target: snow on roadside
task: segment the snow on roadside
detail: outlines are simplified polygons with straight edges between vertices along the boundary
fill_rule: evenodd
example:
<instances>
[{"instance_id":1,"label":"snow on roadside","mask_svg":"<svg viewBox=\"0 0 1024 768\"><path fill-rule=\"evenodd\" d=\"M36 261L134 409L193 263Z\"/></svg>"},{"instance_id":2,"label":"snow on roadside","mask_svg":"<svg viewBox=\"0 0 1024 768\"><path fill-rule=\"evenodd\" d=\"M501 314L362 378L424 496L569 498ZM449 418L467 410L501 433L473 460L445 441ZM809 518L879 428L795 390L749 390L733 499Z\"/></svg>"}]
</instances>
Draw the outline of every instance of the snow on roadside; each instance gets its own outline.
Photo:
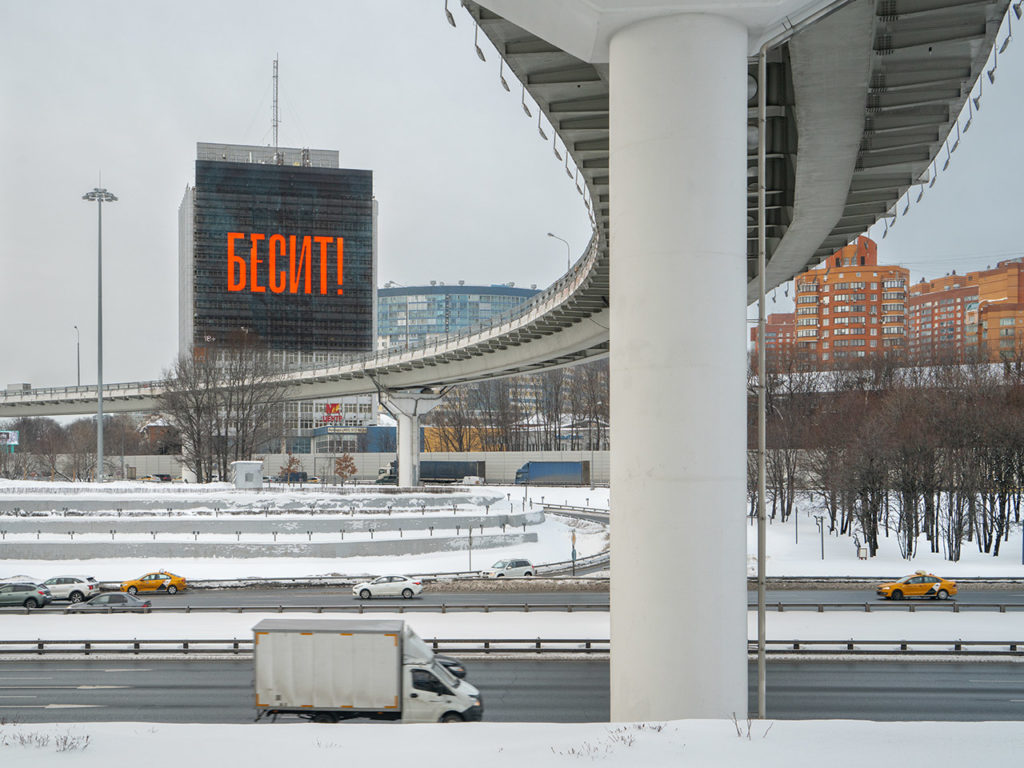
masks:
<instances>
[{"instance_id":1,"label":"snow on roadside","mask_svg":"<svg viewBox=\"0 0 1024 768\"><path fill-rule=\"evenodd\" d=\"M612 768L679 766L747 768L792 768L796 766L829 766L833 768L904 768L908 765L943 766L1002 764L1024 752L1024 729L1007 727L1007 723L961 723L834 721L769 721L686 720L647 724L544 724L478 723L458 725L316 724L201 725L138 723L0 725L0 754L5 768L30 768L58 764L72 768L106 768L117 765L144 765L148 768L179 768L183 765L300 765L306 768L334 768L339 765L415 766L419 768L451 768L455 766L486 766L490 768L557 768L597 763ZM61 738L88 745L57 754L55 744ZM48 737L46 747L33 744L32 734Z\"/></svg>"},{"instance_id":2,"label":"snow on roadside","mask_svg":"<svg viewBox=\"0 0 1024 768\"><path fill-rule=\"evenodd\" d=\"M766 615L768 640L927 640L1016 641L1024 645L1024 611L1011 612L875 611L868 613L848 611L790 611L779 613L769 611ZM251 627L264 618L361 618L355 613L239 613L63 614L48 608L28 614L0 614L0 637L11 640L105 639L210 639L251 638ZM553 611L532 609L528 612L423 612L403 613L375 612L362 615L368 620L395 619L407 621L422 637L505 638L579 638L605 640L609 637L609 613L592 611ZM348 590L339 590L338 596L328 601L332 604L356 603ZM748 638L756 639L756 613L748 612ZM157 605L167 603L175 598L161 598Z\"/></svg>"}]
</instances>

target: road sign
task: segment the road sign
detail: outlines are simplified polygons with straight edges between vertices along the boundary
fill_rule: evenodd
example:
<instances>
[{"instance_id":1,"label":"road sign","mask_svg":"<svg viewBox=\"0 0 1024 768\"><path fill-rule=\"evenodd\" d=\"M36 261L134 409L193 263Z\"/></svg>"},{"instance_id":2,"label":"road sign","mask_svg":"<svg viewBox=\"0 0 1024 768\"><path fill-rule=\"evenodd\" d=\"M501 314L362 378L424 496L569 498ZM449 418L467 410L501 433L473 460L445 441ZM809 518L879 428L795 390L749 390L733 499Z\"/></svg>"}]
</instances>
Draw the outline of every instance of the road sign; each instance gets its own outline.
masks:
<instances>
[{"instance_id":1,"label":"road sign","mask_svg":"<svg viewBox=\"0 0 1024 768\"><path fill-rule=\"evenodd\" d=\"M14 446L19 444L19 431L15 430L0 430L0 446Z\"/></svg>"}]
</instances>

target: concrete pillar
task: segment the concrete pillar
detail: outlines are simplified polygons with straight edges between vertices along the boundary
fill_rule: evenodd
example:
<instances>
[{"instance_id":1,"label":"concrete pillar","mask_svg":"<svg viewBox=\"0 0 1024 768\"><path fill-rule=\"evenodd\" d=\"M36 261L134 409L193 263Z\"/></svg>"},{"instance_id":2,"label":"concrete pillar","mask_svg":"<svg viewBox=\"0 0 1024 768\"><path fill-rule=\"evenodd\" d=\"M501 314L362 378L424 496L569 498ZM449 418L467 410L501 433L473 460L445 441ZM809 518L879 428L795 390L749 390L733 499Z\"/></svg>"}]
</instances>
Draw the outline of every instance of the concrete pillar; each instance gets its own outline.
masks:
<instances>
[{"instance_id":1,"label":"concrete pillar","mask_svg":"<svg viewBox=\"0 0 1024 768\"><path fill-rule=\"evenodd\" d=\"M614 216L611 228L611 416L614 432L612 447L611 716L613 721L746 717L747 709L745 542L745 363L746 219L747 31L740 23L710 14L683 14L639 22L616 33L610 45L610 177Z\"/></svg>"},{"instance_id":2,"label":"concrete pillar","mask_svg":"<svg viewBox=\"0 0 1024 768\"><path fill-rule=\"evenodd\" d=\"M440 403L444 393L438 393L428 388L420 391L387 391L381 394L381 404L397 419L397 431L398 487L408 487L419 485L419 435L420 431L419 418Z\"/></svg>"}]
</instances>

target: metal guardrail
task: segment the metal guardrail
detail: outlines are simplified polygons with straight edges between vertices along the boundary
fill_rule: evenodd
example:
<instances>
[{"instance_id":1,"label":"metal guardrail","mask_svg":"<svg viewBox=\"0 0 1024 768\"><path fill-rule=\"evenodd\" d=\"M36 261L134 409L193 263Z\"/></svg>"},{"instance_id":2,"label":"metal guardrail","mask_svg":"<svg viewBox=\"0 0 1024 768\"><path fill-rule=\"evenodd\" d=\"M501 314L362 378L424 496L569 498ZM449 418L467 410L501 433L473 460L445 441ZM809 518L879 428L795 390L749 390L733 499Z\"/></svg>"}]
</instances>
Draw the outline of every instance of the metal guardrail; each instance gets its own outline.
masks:
<instances>
[{"instance_id":1,"label":"metal guardrail","mask_svg":"<svg viewBox=\"0 0 1024 768\"><path fill-rule=\"evenodd\" d=\"M1024 604L1004 603L968 603L964 604L951 600L926 602L917 604L907 601L892 602L822 603L771 603L766 606L767 610L776 612L795 611L812 611L820 613L828 611L862 611L868 613L874 611L907 612L926 611L948 611L953 613L979 611L997 611L1002 614L1011 611L1024 611ZM757 610L757 603L748 603L748 610Z\"/></svg>"},{"instance_id":2,"label":"metal guardrail","mask_svg":"<svg viewBox=\"0 0 1024 768\"><path fill-rule=\"evenodd\" d=\"M53 607L30 609L19 607L1 608L0 614L37 614L41 611L50 614L58 612L68 615L89 615L119 613L290 613L433 613L464 612L523 612L540 611L583 612L608 612L609 604L533 603L425 604L398 599L393 601L361 602L350 604L326 605L281 605L201 606L192 605L121 608L110 607L86 611L73 609L69 606L62 609Z\"/></svg>"},{"instance_id":3,"label":"metal guardrail","mask_svg":"<svg viewBox=\"0 0 1024 768\"><path fill-rule=\"evenodd\" d=\"M768 655L812 655L877 656L881 655L987 657L1024 657L1024 640L889 640L767 640L766 647ZM0 655L106 654L141 655L163 654L251 656L253 646L251 638L209 639L132 639L90 640L76 639L42 640L0 640ZM436 638L423 638L438 652L485 654L607 654L610 649L609 639L600 638ZM756 654L756 642L748 640L748 654Z\"/></svg>"},{"instance_id":4,"label":"metal guardrail","mask_svg":"<svg viewBox=\"0 0 1024 768\"><path fill-rule=\"evenodd\" d=\"M0 640L0 656L7 654L49 655L70 653L89 655L100 653L127 654L207 654L250 655L253 647L252 638L210 639L132 639L95 640L73 639L43 640ZM487 639L477 638L423 638L436 651L467 651L489 653L608 653L609 643L608 639L538 638Z\"/></svg>"},{"instance_id":5,"label":"metal guardrail","mask_svg":"<svg viewBox=\"0 0 1024 768\"><path fill-rule=\"evenodd\" d=\"M571 512L575 512L585 514L610 515L610 509L593 508L582 506L551 504L546 502L541 504L545 512L549 510L556 513Z\"/></svg>"},{"instance_id":6,"label":"metal guardrail","mask_svg":"<svg viewBox=\"0 0 1024 768\"><path fill-rule=\"evenodd\" d=\"M1024 656L1024 640L976 641L958 640L847 640L766 640L766 653L771 654L800 654L887 655L896 654L958 656ZM748 653L756 653L756 642L748 643Z\"/></svg>"}]
</instances>

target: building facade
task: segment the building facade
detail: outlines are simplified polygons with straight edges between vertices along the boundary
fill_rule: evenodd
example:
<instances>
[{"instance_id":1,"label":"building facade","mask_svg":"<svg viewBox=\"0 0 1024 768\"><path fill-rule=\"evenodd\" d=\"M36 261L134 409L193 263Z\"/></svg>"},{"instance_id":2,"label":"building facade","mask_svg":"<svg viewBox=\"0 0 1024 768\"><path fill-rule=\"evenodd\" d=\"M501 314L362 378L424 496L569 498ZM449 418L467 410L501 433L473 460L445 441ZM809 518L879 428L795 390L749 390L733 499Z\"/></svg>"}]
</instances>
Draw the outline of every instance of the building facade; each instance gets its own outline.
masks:
<instances>
[{"instance_id":1,"label":"building facade","mask_svg":"<svg viewBox=\"0 0 1024 768\"><path fill-rule=\"evenodd\" d=\"M465 285L464 280L452 285L433 282L427 286L396 286L389 284L378 290L378 348L383 350L419 347L478 326L490 325L503 315L512 312L522 303L539 292L535 285L528 289L515 287L513 283L484 286Z\"/></svg>"},{"instance_id":2,"label":"building facade","mask_svg":"<svg viewBox=\"0 0 1024 768\"><path fill-rule=\"evenodd\" d=\"M922 280L911 288L911 331L910 360L921 364L983 360L994 362L1024 359L1024 258L999 262L996 267L958 275L954 273L929 281Z\"/></svg>"},{"instance_id":3,"label":"building facade","mask_svg":"<svg viewBox=\"0 0 1024 768\"><path fill-rule=\"evenodd\" d=\"M770 366L783 360L787 360L793 355L796 337L796 313L772 313L767 315L765 326L765 337L766 359ZM754 355L758 355L758 328L756 325L750 329L750 340L754 346Z\"/></svg>"},{"instance_id":4,"label":"building facade","mask_svg":"<svg viewBox=\"0 0 1024 768\"><path fill-rule=\"evenodd\" d=\"M235 333L256 334L269 349L323 354L370 350L374 347L376 250L372 171L339 168L337 151L198 143L194 186L187 186L179 211L179 351L187 354L195 348L215 348L228 344Z\"/></svg>"},{"instance_id":5,"label":"building facade","mask_svg":"<svg viewBox=\"0 0 1024 768\"><path fill-rule=\"evenodd\" d=\"M798 357L826 367L834 363L886 354L903 355L906 345L909 271L904 267L877 265L877 244L862 235L856 241L833 254L819 268L807 271L795 278L795 352Z\"/></svg>"}]
</instances>

